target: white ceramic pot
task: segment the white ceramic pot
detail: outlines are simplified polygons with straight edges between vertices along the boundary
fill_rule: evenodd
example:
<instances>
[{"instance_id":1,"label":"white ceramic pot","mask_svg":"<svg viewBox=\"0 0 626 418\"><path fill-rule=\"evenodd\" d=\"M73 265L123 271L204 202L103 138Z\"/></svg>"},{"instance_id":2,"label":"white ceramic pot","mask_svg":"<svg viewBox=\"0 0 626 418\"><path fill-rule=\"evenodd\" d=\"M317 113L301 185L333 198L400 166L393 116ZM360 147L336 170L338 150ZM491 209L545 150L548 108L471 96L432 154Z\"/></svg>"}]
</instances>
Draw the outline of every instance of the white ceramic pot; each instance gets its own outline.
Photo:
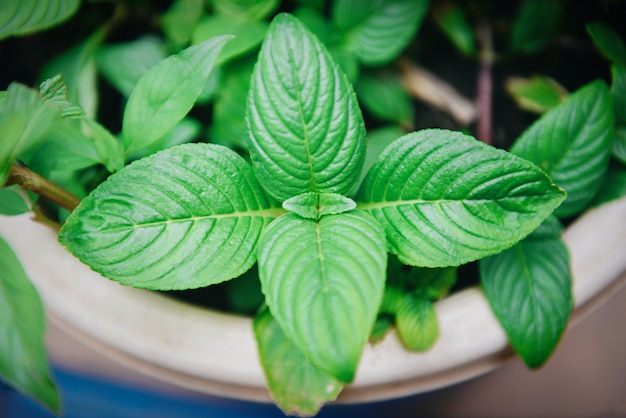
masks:
<instances>
[{"instance_id":1,"label":"white ceramic pot","mask_svg":"<svg viewBox=\"0 0 626 418\"><path fill-rule=\"evenodd\" d=\"M14 249L41 295L50 321L97 351L150 376L194 390L227 397L270 402L259 360L250 318L223 314L189 305L154 292L126 287L103 278L79 262L57 243L55 231L24 216L0 218L0 233ZM366 347L354 383L344 389L339 401L350 402L369 401L399 397L445 386L488 372L514 355L500 326L493 315L485 298L479 289L473 288L455 294L437 303L441 335L434 347L425 354L405 351L394 332L390 332L380 344ZM572 318L572 325L626 282L626 198L588 212L565 231L564 238L570 251L574 281L575 311Z\"/></svg>"}]
</instances>

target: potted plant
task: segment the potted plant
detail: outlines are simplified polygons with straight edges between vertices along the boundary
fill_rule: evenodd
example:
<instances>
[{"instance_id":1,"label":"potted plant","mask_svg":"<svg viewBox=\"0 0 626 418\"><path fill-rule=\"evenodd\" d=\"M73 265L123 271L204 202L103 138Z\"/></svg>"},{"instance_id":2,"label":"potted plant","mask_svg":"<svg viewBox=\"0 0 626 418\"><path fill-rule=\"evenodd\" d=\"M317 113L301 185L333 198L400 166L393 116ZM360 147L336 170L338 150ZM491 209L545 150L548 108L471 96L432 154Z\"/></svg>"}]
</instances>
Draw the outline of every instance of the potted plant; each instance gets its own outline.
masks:
<instances>
[{"instance_id":1,"label":"potted plant","mask_svg":"<svg viewBox=\"0 0 626 418\"><path fill-rule=\"evenodd\" d=\"M145 369L163 368L155 374L229 396L267 397L264 380L274 401L287 413L311 415L353 381L363 397L388 396L377 385L392 378L372 375L375 370L398 361L416 368L393 378L407 383L431 372L441 385L454 362L465 368L452 379L459 379L490 367L484 360L507 345L503 335L531 369L542 366L554 350L569 321L574 304L588 299L624 270L623 262L601 273L602 284L587 294L572 292L573 256L587 251L562 238L586 231L585 219L600 218L607 222L624 215L624 199L591 211L563 234L563 225L593 205L624 195L623 83L626 49L618 35L607 24L591 23L586 28L599 49L612 63L613 81L590 80L570 94L547 77L511 81L509 87L521 105L544 114L522 132L507 152L458 131L430 128L407 132L367 130L359 102L376 118L393 120L406 131L412 129L411 111L407 111L407 89L434 99L416 86L425 78L405 59L394 73L387 66L411 43L429 7L426 1L367 2L366 8L344 0L331 4L332 27L318 7L279 11L277 2L265 1L248 8L235 1L213 3L213 13L206 15L202 2L178 1L158 17L173 54L163 60L153 38L134 39L131 45L105 47L104 40L138 10L118 2L113 17L83 43L45 68L50 76L35 90L13 82L0 97L2 137L0 183L9 185L3 192L4 211L13 213L33 199L11 185L16 182L61 206L35 205L38 219L60 224L58 239L69 252L55 244L35 256L58 264L60 290L34 278L43 293L80 295L73 305L45 300L80 333L91 328L93 318L112 317L100 330L109 339L104 349L127 360L146 353L136 366ZM20 344L0 362L3 378L57 410L59 406L42 350L43 314L35 292L8 245L2 243L4 296L8 309L3 331ZM512 52L530 52L545 45L564 9L526 0L512 28ZM200 288L229 281L228 295L253 312L254 320L214 313L131 287L164 291ZM117 136L96 119L95 67L126 95L120 132ZM489 142L493 53L488 26L481 26L478 137ZM477 54L463 8L456 3L432 3L433 19L467 55ZM67 3L58 15L46 14L34 27L24 3L14 1L3 37L41 28L75 12L79 2ZM461 334L476 317L500 325L495 332L487 325L470 341L495 341L495 348L446 347L452 327ZM28 252L30 231L43 228L22 218L0 229L23 260ZM210 133L217 141L197 141L198 124L188 116L192 107L215 96ZM248 367L235 377L220 357L210 355L214 345L223 346ZM145 52L156 65L119 72L120 57ZM459 266L470 263L477 272L471 288L442 299L458 286ZM79 261L87 265L79 275L68 277L60 265ZM448 350L466 351L471 360L453 360L435 353ZM546 28L535 34L533 20L539 14ZM595 250L621 248L607 240ZM261 42L260 53L242 57ZM211 329L213 319L227 327ZM396 357L390 360L381 353L391 350ZM243 386L244 396L229 392ZM211 378L197 382L207 369ZM140 338L129 338L142 327ZM152 343L161 339L160 352Z\"/></svg>"}]
</instances>

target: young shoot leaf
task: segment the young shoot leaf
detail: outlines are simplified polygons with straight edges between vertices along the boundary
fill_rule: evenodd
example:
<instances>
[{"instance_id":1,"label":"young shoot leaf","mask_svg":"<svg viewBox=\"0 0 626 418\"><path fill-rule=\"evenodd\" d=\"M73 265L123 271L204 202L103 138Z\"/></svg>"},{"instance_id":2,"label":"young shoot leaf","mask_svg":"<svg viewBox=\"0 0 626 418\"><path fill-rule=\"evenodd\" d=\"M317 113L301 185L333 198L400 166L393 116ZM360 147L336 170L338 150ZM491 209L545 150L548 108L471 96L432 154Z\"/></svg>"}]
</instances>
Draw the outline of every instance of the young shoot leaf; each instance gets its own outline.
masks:
<instances>
[{"instance_id":1,"label":"young shoot leaf","mask_svg":"<svg viewBox=\"0 0 626 418\"><path fill-rule=\"evenodd\" d=\"M405 135L388 146L368 173L357 195L357 207L371 212L387 233L388 248L404 264L426 267L440 267L460 265L501 251L513 245L534 230L564 199L565 193L552 183L545 173L533 164L504 151L489 146L461 133L444 130L430 129Z\"/></svg>"},{"instance_id":2,"label":"young shoot leaf","mask_svg":"<svg viewBox=\"0 0 626 418\"><path fill-rule=\"evenodd\" d=\"M197 288L231 279L247 271L255 262L255 249L263 227L273 218L285 212L275 206L259 185L250 166L244 159L225 147L209 144L185 144L162 151L135 162L111 176L82 201L78 208L70 215L60 232L59 239L75 256L96 271L111 279L126 285L160 290Z\"/></svg>"},{"instance_id":3,"label":"young shoot leaf","mask_svg":"<svg viewBox=\"0 0 626 418\"><path fill-rule=\"evenodd\" d=\"M348 194L358 182L365 155L365 129L361 113L351 86L344 75L333 61L325 48L309 30L293 16L284 13L278 15L271 23L252 77L246 117L249 130L248 143L255 170L260 181L270 194L281 202L306 192Z\"/></svg>"},{"instance_id":4,"label":"young shoot leaf","mask_svg":"<svg viewBox=\"0 0 626 418\"><path fill-rule=\"evenodd\" d=\"M530 369L541 367L554 351L566 327L573 305L568 251L561 239L557 237L539 239L531 236L513 247L497 255L481 260L479 264L482 287L496 316L503 327L513 347Z\"/></svg>"},{"instance_id":5,"label":"young shoot leaf","mask_svg":"<svg viewBox=\"0 0 626 418\"><path fill-rule=\"evenodd\" d=\"M60 412L59 394L51 377L44 344L45 324L44 310L37 291L28 278L15 254L6 242L0 238L0 336L0 378L21 392L36 399L53 411Z\"/></svg>"},{"instance_id":6,"label":"young shoot leaf","mask_svg":"<svg viewBox=\"0 0 626 418\"><path fill-rule=\"evenodd\" d=\"M61 23L71 17L78 9L80 5L80 0L4 0L0 11L0 40L10 36L16 36L28 34L44 30Z\"/></svg>"},{"instance_id":7,"label":"young shoot leaf","mask_svg":"<svg viewBox=\"0 0 626 418\"><path fill-rule=\"evenodd\" d=\"M507 90L516 102L519 107L525 110L540 114L546 112L559 105L566 97L568 93L561 85L549 77L540 75L536 75L530 78L512 77L507 80L506 86Z\"/></svg>"},{"instance_id":8,"label":"young shoot leaf","mask_svg":"<svg viewBox=\"0 0 626 418\"><path fill-rule=\"evenodd\" d=\"M430 300L412 295L406 293L396 315L396 325L399 337L403 343L409 350L420 351L426 351L436 342L439 335L439 325L435 309L433 304Z\"/></svg>"},{"instance_id":9,"label":"young shoot leaf","mask_svg":"<svg viewBox=\"0 0 626 418\"><path fill-rule=\"evenodd\" d=\"M384 234L380 226L368 213L357 210L344 213L324 216L317 221L303 218L293 212L282 216L271 223L264 232L258 247L259 274L266 301L273 315L286 335L313 364L324 372L343 382L352 382L363 349L373 325L383 295L387 254Z\"/></svg>"},{"instance_id":10,"label":"young shoot leaf","mask_svg":"<svg viewBox=\"0 0 626 418\"><path fill-rule=\"evenodd\" d=\"M563 103L540 118L521 135L511 149L511 153L533 162L543 169L553 181L567 192L567 198L555 213L560 217L572 216L583 210L593 198L600 185L608 167L614 128L614 114L610 92L604 81L597 79L569 95Z\"/></svg>"},{"instance_id":11,"label":"young shoot leaf","mask_svg":"<svg viewBox=\"0 0 626 418\"><path fill-rule=\"evenodd\" d=\"M354 52L363 64L370 65L379 65L387 63L398 56L414 37L422 22L428 10L429 0L336 0L332 6L332 18L342 34L346 47Z\"/></svg>"},{"instance_id":12,"label":"young shoot leaf","mask_svg":"<svg viewBox=\"0 0 626 418\"><path fill-rule=\"evenodd\" d=\"M349 198L342 195L333 194L305 193L300 195L290 198L284 202L282 206L286 210L296 213L304 218L319 220L323 215L332 214L336 214L352 210L356 208L356 203Z\"/></svg>"},{"instance_id":13,"label":"young shoot leaf","mask_svg":"<svg viewBox=\"0 0 626 418\"><path fill-rule=\"evenodd\" d=\"M127 156L133 150L144 148L158 140L177 124L189 111L204 88L217 56L223 47L233 36L223 35L193 46L167 58L153 67L140 77L130 96L123 115L122 134Z\"/></svg>"},{"instance_id":14,"label":"young shoot leaf","mask_svg":"<svg viewBox=\"0 0 626 418\"><path fill-rule=\"evenodd\" d=\"M343 387L342 383L315 367L291 341L286 336L267 308L255 316L254 325L254 330L264 371L270 394L278 406L289 416L315 416L325 403L336 399Z\"/></svg>"}]
</instances>

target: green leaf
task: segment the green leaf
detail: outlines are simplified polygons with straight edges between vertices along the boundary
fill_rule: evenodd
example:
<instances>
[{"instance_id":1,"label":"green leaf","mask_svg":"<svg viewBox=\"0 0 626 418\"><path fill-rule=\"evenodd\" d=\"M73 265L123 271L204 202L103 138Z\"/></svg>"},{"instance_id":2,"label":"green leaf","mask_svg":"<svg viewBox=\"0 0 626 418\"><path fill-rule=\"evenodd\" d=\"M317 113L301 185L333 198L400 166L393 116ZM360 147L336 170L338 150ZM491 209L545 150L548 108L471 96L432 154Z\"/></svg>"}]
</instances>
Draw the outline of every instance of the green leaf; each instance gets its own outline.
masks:
<instances>
[{"instance_id":1,"label":"green leaf","mask_svg":"<svg viewBox=\"0 0 626 418\"><path fill-rule=\"evenodd\" d=\"M394 288L400 290L400 294L410 293L421 298L432 300L439 300L448 294L450 290L457 280L457 267L437 268L430 268L416 267L404 265L394 256L390 256L387 269L387 289ZM402 303L400 299L397 303Z\"/></svg>"},{"instance_id":2,"label":"green leaf","mask_svg":"<svg viewBox=\"0 0 626 418\"><path fill-rule=\"evenodd\" d=\"M561 85L549 77L541 75L536 75L529 78L512 77L507 80L506 86L507 90L520 108L539 114L544 113L557 106L564 101L568 93Z\"/></svg>"},{"instance_id":3,"label":"green leaf","mask_svg":"<svg viewBox=\"0 0 626 418\"><path fill-rule=\"evenodd\" d=\"M200 122L190 117L185 117L170 131L158 140L149 146L136 151L130 157L131 160L135 160L168 148L185 143L189 143L193 140L198 138L202 129Z\"/></svg>"},{"instance_id":4,"label":"green leaf","mask_svg":"<svg viewBox=\"0 0 626 418\"><path fill-rule=\"evenodd\" d=\"M399 127L395 125L391 125L368 131L367 135L366 156L359 184L361 184L371 167L376 161L385 148L392 142L405 134L405 132Z\"/></svg>"},{"instance_id":5,"label":"green leaf","mask_svg":"<svg viewBox=\"0 0 626 418\"><path fill-rule=\"evenodd\" d=\"M626 68L616 65L612 65L611 69L612 71L612 79L611 92L613 100L616 120L616 124L626 125Z\"/></svg>"},{"instance_id":6,"label":"green leaf","mask_svg":"<svg viewBox=\"0 0 626 418\"><path fill-rule=\"evenodd\" d=\"M260 278L267 305L287 336L317 368L343 382L352 381L363 349L373 325L383 295L387 257L383 231L370 214L356 210L335 215L325 215L318 221L303 218L293 213L282 216L271 223L264 232L258 247L258 257Z\"/></svg>"},{"instance_id":7,"label":"green leaf","mask_svg":"<svg viewBox=\"0 0 626 418\"><path fill-rule=\"evenodd\" d=\"M368 173L357 195L357 206L372 213L386 231L389 250L405 264L426 267L440 267L460 265L498 252L513 245L534 230L564 199L564 193L536 166L503 150L496 149L461 133L446 130L430 129L408 134L392 143L383 153Z\"/></svg>"},{"instance_id":8,"label":"green leaf","mask_svg":"<svg viewBox=\"0 0 626 418\"><path fill-rule=\"evenodd\" d=\"M512 147L511 152L538 165L551 177L553 181L567 192L567 199L555 212L560 218L577 214L589 204L601 183L608 166L613 136L614 122L613 108L609 89L603 81L597 79L569 95L563 103L539 119L523 133Z\"/></svg>"},{"instance_id":9,"label":"green leaf","mask_svg":"<svg viewBox=\"0 0 626 418\"><path fill-rule=\"evenodd\" d=\"M596 46L603 56L612 62L626 69L626 46L620 36L611 26L606 23L598 21L587 23L586 30L593 40Z\"/></svg>"},{"instance_id":10,"label":"green leaf","mask_svg":"<svg viewBox=\"0 0 626 418\"><path fill-rule=\"evenodd\" d=\"M346 194L355 187L358 181L365 154L365 129L361 113L351 86L320 42L293 16L281 13L271 23L252 77L246 118L249 129L249 148L257 175L268 192L281 201L300 194L309 192Z\"/></svg>"},{"instance_id":11,"label":"green leaf","mask_svg":"<svg viewBox=\"0 0 626 418\"><path fill-rule=\"evenodd\" d=\"M232 38L225 35L208 40L198 45L192 46L175 55L170 56L146 72L138 81L129 98L123 117L122 135L127 154L134 150L148 146L159 139L175 126L188 112L204 88L216 58L222 47Z\"/></svg>"},{"instance_id":12,"label":"green leaf","mask_svg":"<svg viewBox=\"0 0 626 418\"><path fill-rule=\"evenodd\" d=\"M379 65L387 63L398 56L414 37L428 10L429 0L339 0L332 3L332 17L336 25L344 37L344 42L359 58L365 65Z\"/></svg>"},{"instance_id":13,"label":"green leaf","mask_svg":"<svg viewBox=\"0 0 626 418\"><path fill-rule=\"evenodd\" d=\"M602 184L592 203L593 206L597 206L626 196L626 166L619 164L611 164L609 168Z\"/></svg>"},{"instance_id":14,"label":"green leaf","mask_svg":"<svg viewBox=\"0 0 626 418\"><path fill-rule=\"evenodd\" d=\"M195 26L203 13L204 0L175 0L168 9L161 17L161 26L165 35L170 42L177 46L183 46L189 43Z\"/></svg>"},{"instance_id":15,"label":"green leaf","mask_svg":"<svg viewBox=\"0 0 626 418\"><path fill-rule=\"evenodd\" d=\"M300 195L295 196L284 201L282 206L286 210L296 213L304 218L319 220L322 216L330 214L337 214L352 210L356 208L356 203L349 198L342 195L336 194L305 193Z\"/></svg>"},{"instance_id":16,"label":"green leaf","mask_svg":"<svg viewBox=\"0 0 626 418\"><path fill-rule=\"evenodd\" d=\"M559 28L564 8L563 0L525 0L522 4L513 24L510 42L510 46L511 52L529 54L536 53L547 47L551 43Z\"/></svg>"},{"instance_id":17,"label":"green leaf","mask_svg":"<svg viewBox=\"0 0 626 418\"><path fill-rule=\"evenodd\" d=\"M235 38L226 45L219 54L215 65L221 65L235 58L243 55L253 50L262 42L268 27L267 22L248 22L240 21L224 15L210 15L201 19L193 31L192 40L192 44L197 44L211 38L221 35L230 34L235 35Z\"/></svg>"},{"instance_id":18,"label":"green leaf","mask_svg":"<svg viewBox=\"0 0 626 418\"><path fill-rule=\"evenodd\" d=\"M0 214L11 216L29 212L31 204L26 196L26 193L21 190L17 185L1 188L0 189Z\"/></svg>"},{"instance_id":19,"label":"green leaf","mask_svg":"<svg viewBox=\"0 0 626 418\"><path fill-rule=\"evenodd\" d=\"M400 75L396 73L384 72L367 72L362 73L356 86L356 90L361 104L376 117L385 121L390 121L397 122L405 126L412 126L413 114L414 111L411 99L406 91L401 84Z\"/></svg>"},{"instance_id":20,"label":"green leaf","mask_svg":"<svg viewBox=\"0 0 626 418\"><path fill-rule=\"evenodd\" d=\"M276 403L287 416L315 416L325 403L336 399L342 389L342 383L316 368L286 336L268 309L265 309L254 318L254 330L267 383L270 394Z\"/></svg>"},{"instance_id":21,"label":"green leaf","mask_svg":"<svg viewBox=\"0 0 626 418\"><path fill-rule=\"evenodd\" d=\"M11 166L16 158L31 152L43 139L52 122L58 117L58 111L49 101L45 101L39 96L37 91L15 82L8 85L7 94L0 115L0 130L2 134L0 138L0 186L5 183Z\"/></svg>"},{"instance_id":22,"label":"green leaf","mask_svg":"<svg viewBox=\"0 0 626 418\"><path fill-rule=\"evenodd\" d=\"M420 351L426 351L437 341L439 334L439 325L434 305L427 299L421 298L407 293L404 298L396 315L396 327L400 338L402 342L409 350Z\"/></svg>"},{"instance_id":23,"label":"green leaf","mask_svg":"<svg viewBox=\"0 0 626 418\"><path fill-rule=\"evenodd\" d=\"M98 69L108 81L125 96L128 97L137 83L141 76L154 66L166 58L164 48L163 42L159 37L148 35L131 42L101 46L96 55L96 62Z\"/></svg>"},{"instance_id":24,"label":"green leaf","mask_svg":"<svg viewBox=\"0 0 626 418\"><path fill-rule=\"evenodd\" d=\"M80 0L3 0L2 8L0 8L0 40L12 36L18 36L32 33L44 30L61 23L71 17L78 9L80 4Z\"/></svg>"},{"instance_id":25,"label":"green leaf","mask_svg":"<svg viewBox=\"0 0 626 418\"><path fill-rule=\"evenodd\" d=\"M96 271L111 279L127 285L161 290L197 288L231 279L247 271L255 262L255 248L263 227L273 218L284 212L275 206L260 187L248 163L232 151L220 146L208 144L184 144L155 154L133 163L111 176L89 195L69 217L60 232L59 239L75 256Z\"/></svg>"},{"instance_id":26,"label":"green leaf","mask_svg":"<svg viewBox=\"0 0 626 418\"><path fill-rule=\"evenodd\" d=\"M506 332L511 344L530 369L541 367L554 351L566 327L573 305L571 277L567 248L560 238L544 239L530 238L499 254L480 261L480 274L482 287L496 316Z\"/></svg>"},{"instance_id":27,"label":"green leaf","mask_svg":"<svg viewBox=\"0 0 626 418\"><path fill-rule=\"evenodd\" d=\"M51 377L44 344L45 326L44 310L37 291L28 278L15 254L6 242L0 238L0 336L0 378L21 392L36 399L54 412L60 412L59 394Z\"/></svg>"},{"instance_id":28,"label":"green leaf","mask_svg":"<svg viewBox=\"0 0 626 418\"><path fill-rule=\"evenodd\" d=\"M624 164L626 164L626 125L622 126L618 126L615 128L613 145L612 148L612 152L613 156Z\"/></svg>"},{"instance_id":29,"label":"green leaf","mask_svg":"<svg viewBox=\"0 0 626 418\"><path fill-rule=\"evenodd\" d=\"M254 22L264 19L273 13L278 6L280 2L279 0L212 0L213 6L217 12L231 19L234 19L246 22Z\"/></svg>"},{"instance_id":30,"label":"green leaf","mask_svg":"<svg viewBox=\"0 0 626 418\"><path fill-rule=\"evenodd\" d=\"M438 26L459 51L468 56L474 55L477 49L473 29L468 22L463 9L457 4L450 2L442 2L435 5L433 16Z\"/></svg>"},{"instance_id":31,"label":"green leaf","mask_svg":"<svg viewBox=\"0 0 626 418\"><path fill-rule=\"evenodd\" d=\"M383 339L394 323L394 318L392 315L384 314L380 314L377 318L372 330L370 337L370 343L375 344Z\"/></svg>"}]
</instances>

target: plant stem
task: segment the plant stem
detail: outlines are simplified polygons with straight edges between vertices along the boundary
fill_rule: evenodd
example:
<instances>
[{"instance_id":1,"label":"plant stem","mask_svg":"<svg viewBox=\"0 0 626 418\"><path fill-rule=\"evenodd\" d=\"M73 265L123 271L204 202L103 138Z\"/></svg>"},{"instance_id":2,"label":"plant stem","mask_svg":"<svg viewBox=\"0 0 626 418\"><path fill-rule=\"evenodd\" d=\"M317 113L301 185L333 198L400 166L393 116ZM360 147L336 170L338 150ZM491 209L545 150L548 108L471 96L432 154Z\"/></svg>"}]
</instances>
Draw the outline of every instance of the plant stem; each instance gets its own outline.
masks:
<instances>
[{"instance_id":1,"label":"plant stem","mask_svg":"<svg viewBox=\"0 0 626 418\"><path fill-rule=\"evenodd\" d=\"M477 99L478 113L477 138L488 144L492 144L492 110L493 80L492 71L494 56L492 34L490 25L485 21L481 23L478 32L478 38L481 45L481 50L479 59L480 65L477 86Z\"/></svg>"},{"instance_id":2,"label":"plant stem","mask_svg":"<svg viewBox=\"0 0 626 418\"><path fill-rule=\"evenodd\" d=\"M64 189L27 168L13 164L9 173L9 177L7 181L7 185L17 184L24 190L31 191L48 200L70 211L74 210L80 202L80 199Z\"/></svg>"}]
</instances>

